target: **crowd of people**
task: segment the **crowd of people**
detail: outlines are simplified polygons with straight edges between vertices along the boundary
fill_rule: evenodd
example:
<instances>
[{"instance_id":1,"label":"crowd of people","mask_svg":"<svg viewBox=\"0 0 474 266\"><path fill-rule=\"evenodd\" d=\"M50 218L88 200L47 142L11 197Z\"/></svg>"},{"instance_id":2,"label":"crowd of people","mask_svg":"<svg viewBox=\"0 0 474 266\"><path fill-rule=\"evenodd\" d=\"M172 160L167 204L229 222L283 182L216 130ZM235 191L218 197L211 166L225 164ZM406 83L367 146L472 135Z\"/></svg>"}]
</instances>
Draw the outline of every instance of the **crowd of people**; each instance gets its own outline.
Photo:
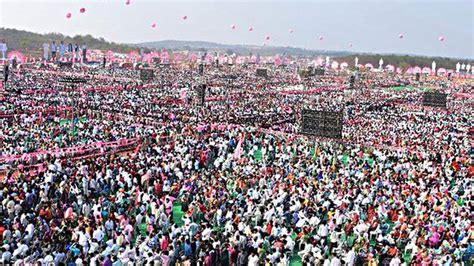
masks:
<instances>
[{"instance_id":1,"label":"crowd of people","mask_svg":"<svg viewBox=\"0 0 474 266\"><path fill-rule=\"evenodd\" d=\"M355 89L350 88L347 75L328 71L322 76L298 77L297 62L284 68L269 67L269 78L255 77L256 66L224 65L207 67L202 75L197 68L156 68L154 78L147 81L140 80L140 70L110 67L99 69L80 68L60 70L45 66L38 68L23 67L15 71L8 90L0 98L0 263L19 265L31 263L85 265L333 265L472 265L474 252L473 210L473 80L428 78L422 85L411 76L378 73L357 81ZM342 139L331 139L300 135L302 109L342 111L344 115ZM422 107L422 95L426 88L449 93L447 109ZM60 77L78 77L86 79L87 83L74 85L62 82ZM56 53L50 55L63 57L69 46L54 44ZM203 82L207 86L203 104L196 90ZM396 90L391 87L400 84L410 84L412 89Z\"/></svg>"}]
</instances>

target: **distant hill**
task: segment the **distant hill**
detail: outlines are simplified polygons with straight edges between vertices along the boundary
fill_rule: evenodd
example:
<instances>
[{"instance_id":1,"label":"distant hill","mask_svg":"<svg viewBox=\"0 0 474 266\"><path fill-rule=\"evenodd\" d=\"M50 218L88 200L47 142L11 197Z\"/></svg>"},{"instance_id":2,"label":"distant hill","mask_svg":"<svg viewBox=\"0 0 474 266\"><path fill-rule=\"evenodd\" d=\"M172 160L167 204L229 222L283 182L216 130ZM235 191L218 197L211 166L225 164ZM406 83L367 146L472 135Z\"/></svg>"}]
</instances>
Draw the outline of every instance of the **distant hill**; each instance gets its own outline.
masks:
<instances>
[{"instance_id":1,"label":"distant hill","mask_svg":"<svg viewBox=\"0 0 474 266\"><path fill-rule=\"evenodd\" d=\"M310 50L293 47L269 46L243 45L232 45L201 41L190 41L168 40L163 41L147 42L136 44L137 46L141 46L153 49L182 50L186 50L206 52L224 52L228 54L232 54L234 53L244 55L254 54L267 55L284 54L298 56L314 56L318 55L341 56L346 56L352 53L341 51L332 51Z\"/></svg>"},{"instance_id":2,"label":"distant hill","mask_svg":"<svg viewBox=\"0 0 474 266\"><path fill-rule=\"evenodd\" d=\"M0 39L7 40L9 51L18 50L26 54L33 55L41 55L42 44L45 42L51 42L54 40L58 42L62 40L67 44L69 43L78 44L86 43L89 49L112 50L116 52L127 53L139 47L144 47L148 49L155 49L178 50L204 51L211 52L216 51L225 52L229 54L235 53L245 55L252 54L268 55L283 54L301 56L327 55L334 56L342 56L351 54L347 52L330 52L300 49L302 48L286 47L264 46L242 45L231 45L200 41L185 41L169 40L153 42L148 42L136 44L121 44L107 41L103 38L97 38L90 35L77 35L72 37L57 33L40 34L21 30L5 28L0 28Z\"/></svg>"},{"instance_id":3,"label":"distant hill","mask_svg":"<svg viewBox=\"0 0 474 266\"><path fill-rule=\"evenodd\" d=\"M138 46L151 47L149 48L160 49L182 49L186 47L192 49L200 49L204 48L215 49L221 49L227 46L222 44L217 43L202 41L186 41L168 40L164 40L162 41L146 42L137 44Z\"/></svg>"},{"instance_id":4,"label":"distant hill","mask_svg":"<svg viewBox=\"0 0 474 266\"><path fill-rule=\"evenodd\" d=\"M67 44L69 43L82 45L82 43L86 43L89 49L111 50L126 53L136 48L130 45L120 44L106 41L104 38L96 38L90 35L77 35L72 37L57 33L40 34L21 30L2 28L0 28L0 39L5 39L7 42L9 50L18 50L26 54L33 55L41 55L42 44L45 42L52 42L54 39L58 44L62 39Z\"/></svg>"}]
</instances>

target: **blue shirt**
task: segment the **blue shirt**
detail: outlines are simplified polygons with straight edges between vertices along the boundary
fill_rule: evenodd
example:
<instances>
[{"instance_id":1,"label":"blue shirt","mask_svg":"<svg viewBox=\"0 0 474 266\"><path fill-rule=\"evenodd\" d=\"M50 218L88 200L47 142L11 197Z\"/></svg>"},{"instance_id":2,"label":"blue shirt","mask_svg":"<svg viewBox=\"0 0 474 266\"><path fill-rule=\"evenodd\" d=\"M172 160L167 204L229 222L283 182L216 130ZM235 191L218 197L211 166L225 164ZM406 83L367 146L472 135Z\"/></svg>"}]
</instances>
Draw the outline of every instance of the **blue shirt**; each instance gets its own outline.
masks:
<instances>
[{"instance_id":1,"label":"blue shirt","mask_svg":"<svg viewBox=\"0 0 474 266\"><path fill-rule=\"evenodd\" d=\"M187 256L192 256L192 249L190 244L185 243L184 248L184 255Z\"/></svg>"}]
</instances>

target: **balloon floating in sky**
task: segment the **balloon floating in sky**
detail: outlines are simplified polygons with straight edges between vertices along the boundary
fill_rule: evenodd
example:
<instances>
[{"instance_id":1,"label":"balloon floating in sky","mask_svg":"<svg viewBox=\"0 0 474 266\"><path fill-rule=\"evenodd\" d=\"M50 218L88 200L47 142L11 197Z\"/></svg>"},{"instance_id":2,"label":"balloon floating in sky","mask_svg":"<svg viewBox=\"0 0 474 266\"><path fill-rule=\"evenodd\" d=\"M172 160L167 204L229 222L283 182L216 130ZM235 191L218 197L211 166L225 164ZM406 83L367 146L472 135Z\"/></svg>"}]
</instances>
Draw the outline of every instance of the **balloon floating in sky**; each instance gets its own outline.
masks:
<instances>
[{"instance_id":1,"label":"balloon floating in sky","mask_svg":"<svg viewBox=\"0 0 474 266\"><path fill-rule=\"evenodd\" d=\"M157 24L156 26L156 23L154 23L150 26L153 28L156 28Z\"/></svg>"},{"instance_id":2,"label":"balloon floating in sky","mask_svg":"<svg viewBox=\"0 0 474 266\"><path fill-rule=\"evenodd\" d=\"M266 40L270 40L270 36L268 35L266 35L265 38Z\"/></svg>"},{"instance_id":3,"label":"balloon floating in sky","mask_svg":"<svg viewBox=\"0 0 474 266\"><path fill-rule=\"evenodd\" d=\"M80 13L85 13L86 9L83 7L81 8L80 9Z\"/></svg>"},{"instance_id":4,"label":"balloon floating in sky","mask_svg":"<svg viewBox=\"0 0 474 266\"><path fill-rule=\"evenodd\" d=\"M248 30L249 32L253 31L253 27L249 27Z\"/></svg>"},{"instance_id":5,"label":"balloon floating in sky","mask_svg":"<svg viewBox=\"0 0 474 266\"><path fill-rule=\"evenodd\" d=\"M72 16L72 15L69 11L66 15L66 18L70 19Z\"/></svg>"},{"instance_id":6,"label":"balloon floating in sky","mask_svg":"<svg viewBox=\"0 0 474 266\"><path fill-rule=\"evenodd\" d=\"M403 39L404 37L404 35L400 33L399 36L400 39Z\"/></svg>"},{"instance_id":7,"label":"balloon floating in sky","mask_svg":"<svg viewBox=\"0 0 474 266\"><path fill-rule=\"evenodd\" d=\"M293 33L293 29L289 29L289 33Z\"/></svg>"},{"instance_id":8,"label":"balloon floating in sky","mask_svg":"<svg viewBox=\"0 0 474 266\"><path fill-rule=\"evenodd\" d=\"M444 36L441 36L437 39L442 42L443 40L444 42Z\"/></svg>"},{"instance_id":9,"label":"balloon floating in sky","mask_svg":"<svg viewBox=\"0 0 474 266\"><path fill-rule=\"evenodd\" d=\"M128 5L130 5L130 0L126 0L125 4Z\"/></svg>"},{"instance_id":10,"label":"balloon floating in sky","mask_svg":"<svg viewBox=\"0 0 474 266\"><path fill-rule=\"evenodd\" d=\"M188 18L187 15L185 15L181 18L184 20L186 20Z\"/></svg>"},{"instance_id":11,"label":"balloon floating in sky","mask_svg":"<svg viewBox=\"0 0 474 266\"><path fill-rule=\"evenodd\" d=\"M323 40L323 36L319 36L319 40Z\"/></svg>"},{"instance_id":12,"label":"balloon floating in sky","mask_svg":"<svg viewBox=\"0 0 474 266\"><path fill-rule=\"evenodd\" d=\"M232 24L231 27L232 30L236 29L236 25L234 24Z\"/></svg>"}]
</instances>

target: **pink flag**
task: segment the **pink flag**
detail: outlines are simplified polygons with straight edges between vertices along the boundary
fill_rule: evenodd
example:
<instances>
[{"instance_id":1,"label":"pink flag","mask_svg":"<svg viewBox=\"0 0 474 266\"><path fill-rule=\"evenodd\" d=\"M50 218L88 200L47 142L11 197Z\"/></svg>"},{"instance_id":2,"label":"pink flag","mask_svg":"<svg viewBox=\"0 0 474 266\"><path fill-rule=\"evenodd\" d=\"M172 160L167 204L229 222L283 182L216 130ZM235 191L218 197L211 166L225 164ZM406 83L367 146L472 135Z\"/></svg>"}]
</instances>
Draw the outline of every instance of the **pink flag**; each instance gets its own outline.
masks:
<instances>
[{"instance_id":1,"label":"pink flag","mask_svg":"<svg viewBox=\"0 0 474 266\"><path fill-rule=\"evenodd\" d=\"M236 159L240 159L243 152L242 145L242 143L245 138L245 134L240 138L235 151L234 152L233 158Z\"/></svg>"},{"instance_id":2,"label":"pink flag","mask_svg":"<svg viewBox=\"0 0 474 266\"><path fill-rule=\"evenodd\" d=\"M67 219L72 219L74 217L74 213L72 207L70 207L65 211L64 216Z\"/></svg>"},{"instance_id":3,"label":"pink flag","mask_svg":"<svg viewBox=\"0 0 474 266\"><path fill-rule=\"evenodd\" d=\"M138 186L137 186L135 191L136 195L135 200L135 205L138 206L140 201L140 191Z\"/></svg>"},{"instance_id":4,"label":"pink flag","mask_svg":"<svg viewBox=\"0 0 474 266\"><path fill-rule=\"evenodd\" d=\"M141 182L142 184L150 179L150 175L148 172L141 177Z\"/></svg>"},{"instance_id":5,"label":"pink flag","mask_svg":"<svg viewBox=\"0 0 474 266\"><path fill-rule=\"evenodd\" d=\"M206 125L198 125L196 129L197 129L198 133L199 132L205 131L204 130L206 127Z\"/></svg>"},{"instance_id":6,"label":"pink flag","mask_svg":"<svg viewBox=\"0 0 474 266\"><path fill-rule=\"evenodd\" d=\"M132 158L136 158L136 157L138 154L140 150L141 145L137 145L135 149L134 150L132 157Z\"/></svg>"},{"instance_id":7,"label":"pink flag","mask_svg":"<svg viewBox=\"0 0 474 266\"><path fill-rule=\"evenodd\" d=\"M182 89L180 93L181 100L184 102L186 99L187 94L187 90L186 89Z\"/></svg>"}]
</instances>

